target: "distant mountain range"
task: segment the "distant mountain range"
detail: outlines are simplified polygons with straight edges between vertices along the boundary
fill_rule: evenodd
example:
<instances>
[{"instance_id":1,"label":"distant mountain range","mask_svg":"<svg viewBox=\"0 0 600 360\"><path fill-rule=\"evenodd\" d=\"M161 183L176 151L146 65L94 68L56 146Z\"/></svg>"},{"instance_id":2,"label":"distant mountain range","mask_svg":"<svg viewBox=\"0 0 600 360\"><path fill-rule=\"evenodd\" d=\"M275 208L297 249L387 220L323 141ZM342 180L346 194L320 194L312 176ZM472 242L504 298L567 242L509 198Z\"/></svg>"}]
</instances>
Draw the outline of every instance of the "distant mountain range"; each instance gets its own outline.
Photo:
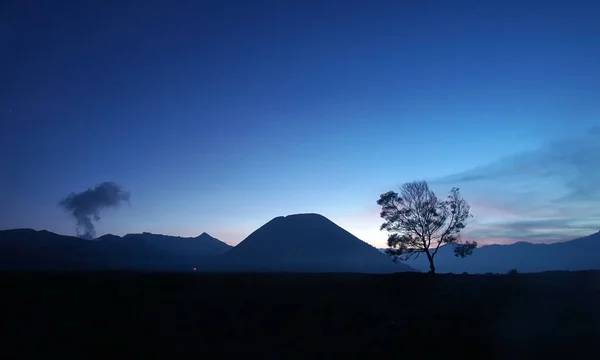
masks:
<instances>
[{"instance_id":1,"label":"distant mountain range","mask_svg":"<svg viewBox=\"0 0 600 360\"><path fill-rule=\"evenodd\" d=\"M464 258L455 258L452 246L445 246L440 249L435 259L437 273L506 273L512 269L516 269L520 272L537 272L561 270L571 271L600 269L600 232L589 236L569 241L549 244L534 244L526 242L520 242L509 245L488 245L475 249L471 256ZM428 271L429 265L426 256L422 255L416 259L412 259L404 263L420 271Z\"/></svg>"},{"instance_id":2,"label":"distant mountain range","mask_svg":"<svg viewBox=\"0 0 600 360\"><path fill-rule=\"evenodd\" d=\"M93 240L84 240L76 237L59 235L51 232L20 229L0 231L0 269L52 269L75 270L124 269L154 271L203 271L336 272L389 273L407 271L427 271L429 267L426 257L422 256L403 263L395 264L380 250L360 240L323 216L316 214L298 214L276 217L255 231L234 248L205 233L189 238L148 233L130 234L123 236L105 235ZM490 245L475 249L472 256L463 259L455 257L451 246L442 247L435 258L438 273L505 273L514 268L521 272L535 272L561 270L585 270L600 269L600 232L590 236L565 242L550 244L534 244L522 242L510 245Z\"/></svg>"},{"instance_id":3,"label":"distant mountain range","mask_svg":"<svg viewBox=\"0 0 600 360\"><path fill-rule=\"evenodd\" d=\"M93 240L84 240L76 237L59 235L46 231L23 229L0 231L0 269L53 269L76 270L124 269L174 271L207 271L338 272L387 273L413 270L407 266L394 264L375 248L357 238L321 215L313 214L298 214L273 219L250 235L234 248L204 233L194 239L148 233L130 234L121 237L108 234Z\"/></svg>"},{"instance_id":4,"label":"distant mountain range","mask_svg":"<svg viewBox=\"0 0 600 360\"><path fill-rule=\"evenodd\" d=\"M140 234L126 234L123 239L143 238L148 243L160 249L168 252L174 255L181 256L197 257L214 256L223 254L233 247L213 237L206 233L203 233L196 237L180 237L156 234L145 232Z\"/></svg>"},{"instance_id":5,"label":"distant mountain range","mask_svg":"<svg viewBox=\"0 0 600 360\"><path fill-rule=\"evenodd\" d=\"M129 234L123 237L108 234L92 240L84 240L76 237L60 235L46 231L37 231L30 229L17 229L13 230L0 231L0 269L63 269L70 270L103 269L173 270L189 270L197 263L214 256L223 254L232 247L206 234L194 238L184 238L146 233L138 234Z\"/></svg>"}]
</instances>

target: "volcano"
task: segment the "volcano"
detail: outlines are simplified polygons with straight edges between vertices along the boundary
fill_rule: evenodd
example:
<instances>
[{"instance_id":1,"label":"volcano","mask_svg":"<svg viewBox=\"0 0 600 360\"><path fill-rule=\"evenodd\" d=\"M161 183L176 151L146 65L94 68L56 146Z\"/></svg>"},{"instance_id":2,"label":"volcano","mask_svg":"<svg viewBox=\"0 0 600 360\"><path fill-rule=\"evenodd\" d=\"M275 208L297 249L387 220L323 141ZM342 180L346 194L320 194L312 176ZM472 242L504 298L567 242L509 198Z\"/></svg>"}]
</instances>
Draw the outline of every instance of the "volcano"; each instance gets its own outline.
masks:
<instances>
[{"instance_id":1,"label":"volcano","mask_svg":"<svg viewBox=\"0 0 600 360\"><path fill-rule=\"evenodd\" d=\"M390 273L415 270L406 265L394 264L387 256L382 254L374 247L357 238L322 215L316 214L296 214L287 216L276 217L255 231L239 244L224 255L222 259L228 270L239 271L294 272L344 272L367 273Z\"/></svg>"}]
</instances>

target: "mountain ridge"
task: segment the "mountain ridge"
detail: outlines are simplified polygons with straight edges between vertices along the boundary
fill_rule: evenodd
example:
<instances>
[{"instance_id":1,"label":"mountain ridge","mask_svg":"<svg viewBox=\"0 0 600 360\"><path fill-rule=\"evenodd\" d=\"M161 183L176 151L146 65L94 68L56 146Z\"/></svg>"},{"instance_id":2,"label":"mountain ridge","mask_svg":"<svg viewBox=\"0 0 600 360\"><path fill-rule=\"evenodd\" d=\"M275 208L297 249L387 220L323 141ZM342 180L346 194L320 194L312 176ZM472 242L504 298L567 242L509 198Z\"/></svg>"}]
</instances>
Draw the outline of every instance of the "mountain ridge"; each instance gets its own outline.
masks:
<instances>
[{"instance_id":1,"label":"mountain ridge","mask_svg":"<svg viewBox=\"0 0 600 360\"><path fill-rule=\"evenodd\" d=\"M454 256L452 246L448 245L441 247L435 259L436 268L438 273L460 273L464 272L473 273L505 273L514 268L521 272L526 272L595 270L600 269L600 231L592 234L566 241L540 244L522 241L511 244L494 244L482 246L475 249L472 255L465 258L458 258ZM427 259L421 256L417 259L402 262L423 271L429 267Z\"/></svg>"},{"instance_id":2,"label":"mountain ridge","mask_svg":"<svg viewBox=\"0 0 600 360\"><path fill-rule=\"evenodd\" d=\"M310 213L275 217L252 233L234 248L204 232L196 237L183 237L149 233L129 234L122 237L108 233L91 241L72 236L56 234L47 230L36 230L29 228L19 228L0 231L0 268L29 269L51 269L56 268L76 270L126 268L148 270L167 270L188 271L195 267L205 271L235 271L366 272L394 272L410 270L406 267L427 272L428 264L425 256L395 265L371 245L357 238L322 215ZM475 249L473 255L463 259L454 257L451 245L442 247L436 257L436 267L439 273L505 273L514 267L520 272L566 271L600 269L600 231L590 235L567 241L547 244L538 244L522 241L510 245L496 244L488 245ZM367 261L364 254L373 251L380 256L378 261L370 254ZM388 264L375 266L383 258ZM397 268L391 269L389 263Z\"/></svg>"},{"instance_id":3,"label":"mountain ridge","mask_svg":"<svg viewBox=\"0 0 600 360\"><path fill-rule=\"evenodd\" d=\"M144 232L140 234L126 234L122 239L141 238L158 248L179 256L192 257L201 257L222 255L234 247L211 236L205 232L196 237L183 237L166 235Z\"/></svg>"}]
</instances>

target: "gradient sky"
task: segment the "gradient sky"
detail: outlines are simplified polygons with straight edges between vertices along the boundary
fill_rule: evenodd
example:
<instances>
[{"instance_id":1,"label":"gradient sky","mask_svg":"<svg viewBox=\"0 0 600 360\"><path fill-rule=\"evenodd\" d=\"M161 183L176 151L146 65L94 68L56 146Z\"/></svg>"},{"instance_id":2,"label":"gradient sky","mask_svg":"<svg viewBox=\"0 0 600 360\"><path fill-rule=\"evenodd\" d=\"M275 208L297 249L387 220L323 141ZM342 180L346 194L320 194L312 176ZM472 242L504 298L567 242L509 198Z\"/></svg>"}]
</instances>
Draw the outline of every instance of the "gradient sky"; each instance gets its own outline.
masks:
<instances>
[{"instance_id":1,"label":"gradient sky","mask_svg":"<svg viewBox=\"0 0 600 360\"><path fill-rule=\"evenodd\" d=\"M114 181L131 191L131 204L105 212L97 227L98 235L147 231L193 237L204 231L233 245L275 216L304 212L320 213L376 247L386 244L376 201L381 193L398 188L403 182L424 179L442 196L453 186L459 186L476 215L464 234L483 243L565 240L600 230L600 26L600 3L596 1L204 1L3 1L0 7L0 143L0 229L27 227L75 235L75 221L57 205L68 193L83 191L104 181Z\"/></svg>"}]
</instances>

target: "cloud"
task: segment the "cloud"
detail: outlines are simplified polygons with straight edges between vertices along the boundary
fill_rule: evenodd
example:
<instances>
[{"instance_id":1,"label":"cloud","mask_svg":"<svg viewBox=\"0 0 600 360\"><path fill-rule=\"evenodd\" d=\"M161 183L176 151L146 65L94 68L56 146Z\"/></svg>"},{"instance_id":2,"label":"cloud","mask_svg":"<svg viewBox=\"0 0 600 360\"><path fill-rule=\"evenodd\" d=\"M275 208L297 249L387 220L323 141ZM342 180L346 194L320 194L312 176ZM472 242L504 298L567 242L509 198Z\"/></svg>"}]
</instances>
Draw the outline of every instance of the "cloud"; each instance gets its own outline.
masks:
<instances>
[{"instance_id":1,"label":"cloud","mask_svg":"<svg viewBox=\"0 0 600 360\"><path fill-rule=\"evenodd\" d=\"M598 223L597 218L590 217L586 219L578 218L561 218L508 220L479 224L475 225L465 233L469 240L475 240L482 244L499 243L511 243L519 241L551 243L552 242L563 241L585 236L598 231Z\"/></svg>"},{"instance_id":2,"label":"cloud","mask_svg":"<svg viewBox=\"0 0 600 360\"><path fill-rule=\"evenodd\" d=\"M458 183L462 184L470 182L496 180L513 180L531 178L538 179L552 179L560 181L571 190L565 198L570 199L574 197L585 199L591 196L597 199L600 195L600 155L600 126L591 129L582 136L554 141L535 151L514 155L484 166L480 166L470 170L433 181L442 184Z\"/></svg>"},{"instance_id":3,"label":"cloud","mask_svg":"<svg viewBox=\"0 0 600 360\"><path fill-rule=\"evenodd\" d=\"M58 203L59 205L72 215L77 220L77 236L87 239L93 239L95 236L95 230L94 221L101 220L101 210L105 209L118 207L121 203L129 201L130 196L130 192L124 190L117 184L113 182L105 182L79 193L72 193Z\"/></svg>"},{"instance_id":4,"label":"cloud","mask_svg":"<svg viewBox=\"0 0 600 360\"><path fill-rule=\"evenodd\" d=\"M435 187L458 186L472 204L472 211L476 219L464 234L484 242L499 238L503 241L557 241L570 239L598 231L600 227L600 125L581 135L553 141L535 151L513 155L492 163L429 182Z\"/></svg>"}]
</instances>

